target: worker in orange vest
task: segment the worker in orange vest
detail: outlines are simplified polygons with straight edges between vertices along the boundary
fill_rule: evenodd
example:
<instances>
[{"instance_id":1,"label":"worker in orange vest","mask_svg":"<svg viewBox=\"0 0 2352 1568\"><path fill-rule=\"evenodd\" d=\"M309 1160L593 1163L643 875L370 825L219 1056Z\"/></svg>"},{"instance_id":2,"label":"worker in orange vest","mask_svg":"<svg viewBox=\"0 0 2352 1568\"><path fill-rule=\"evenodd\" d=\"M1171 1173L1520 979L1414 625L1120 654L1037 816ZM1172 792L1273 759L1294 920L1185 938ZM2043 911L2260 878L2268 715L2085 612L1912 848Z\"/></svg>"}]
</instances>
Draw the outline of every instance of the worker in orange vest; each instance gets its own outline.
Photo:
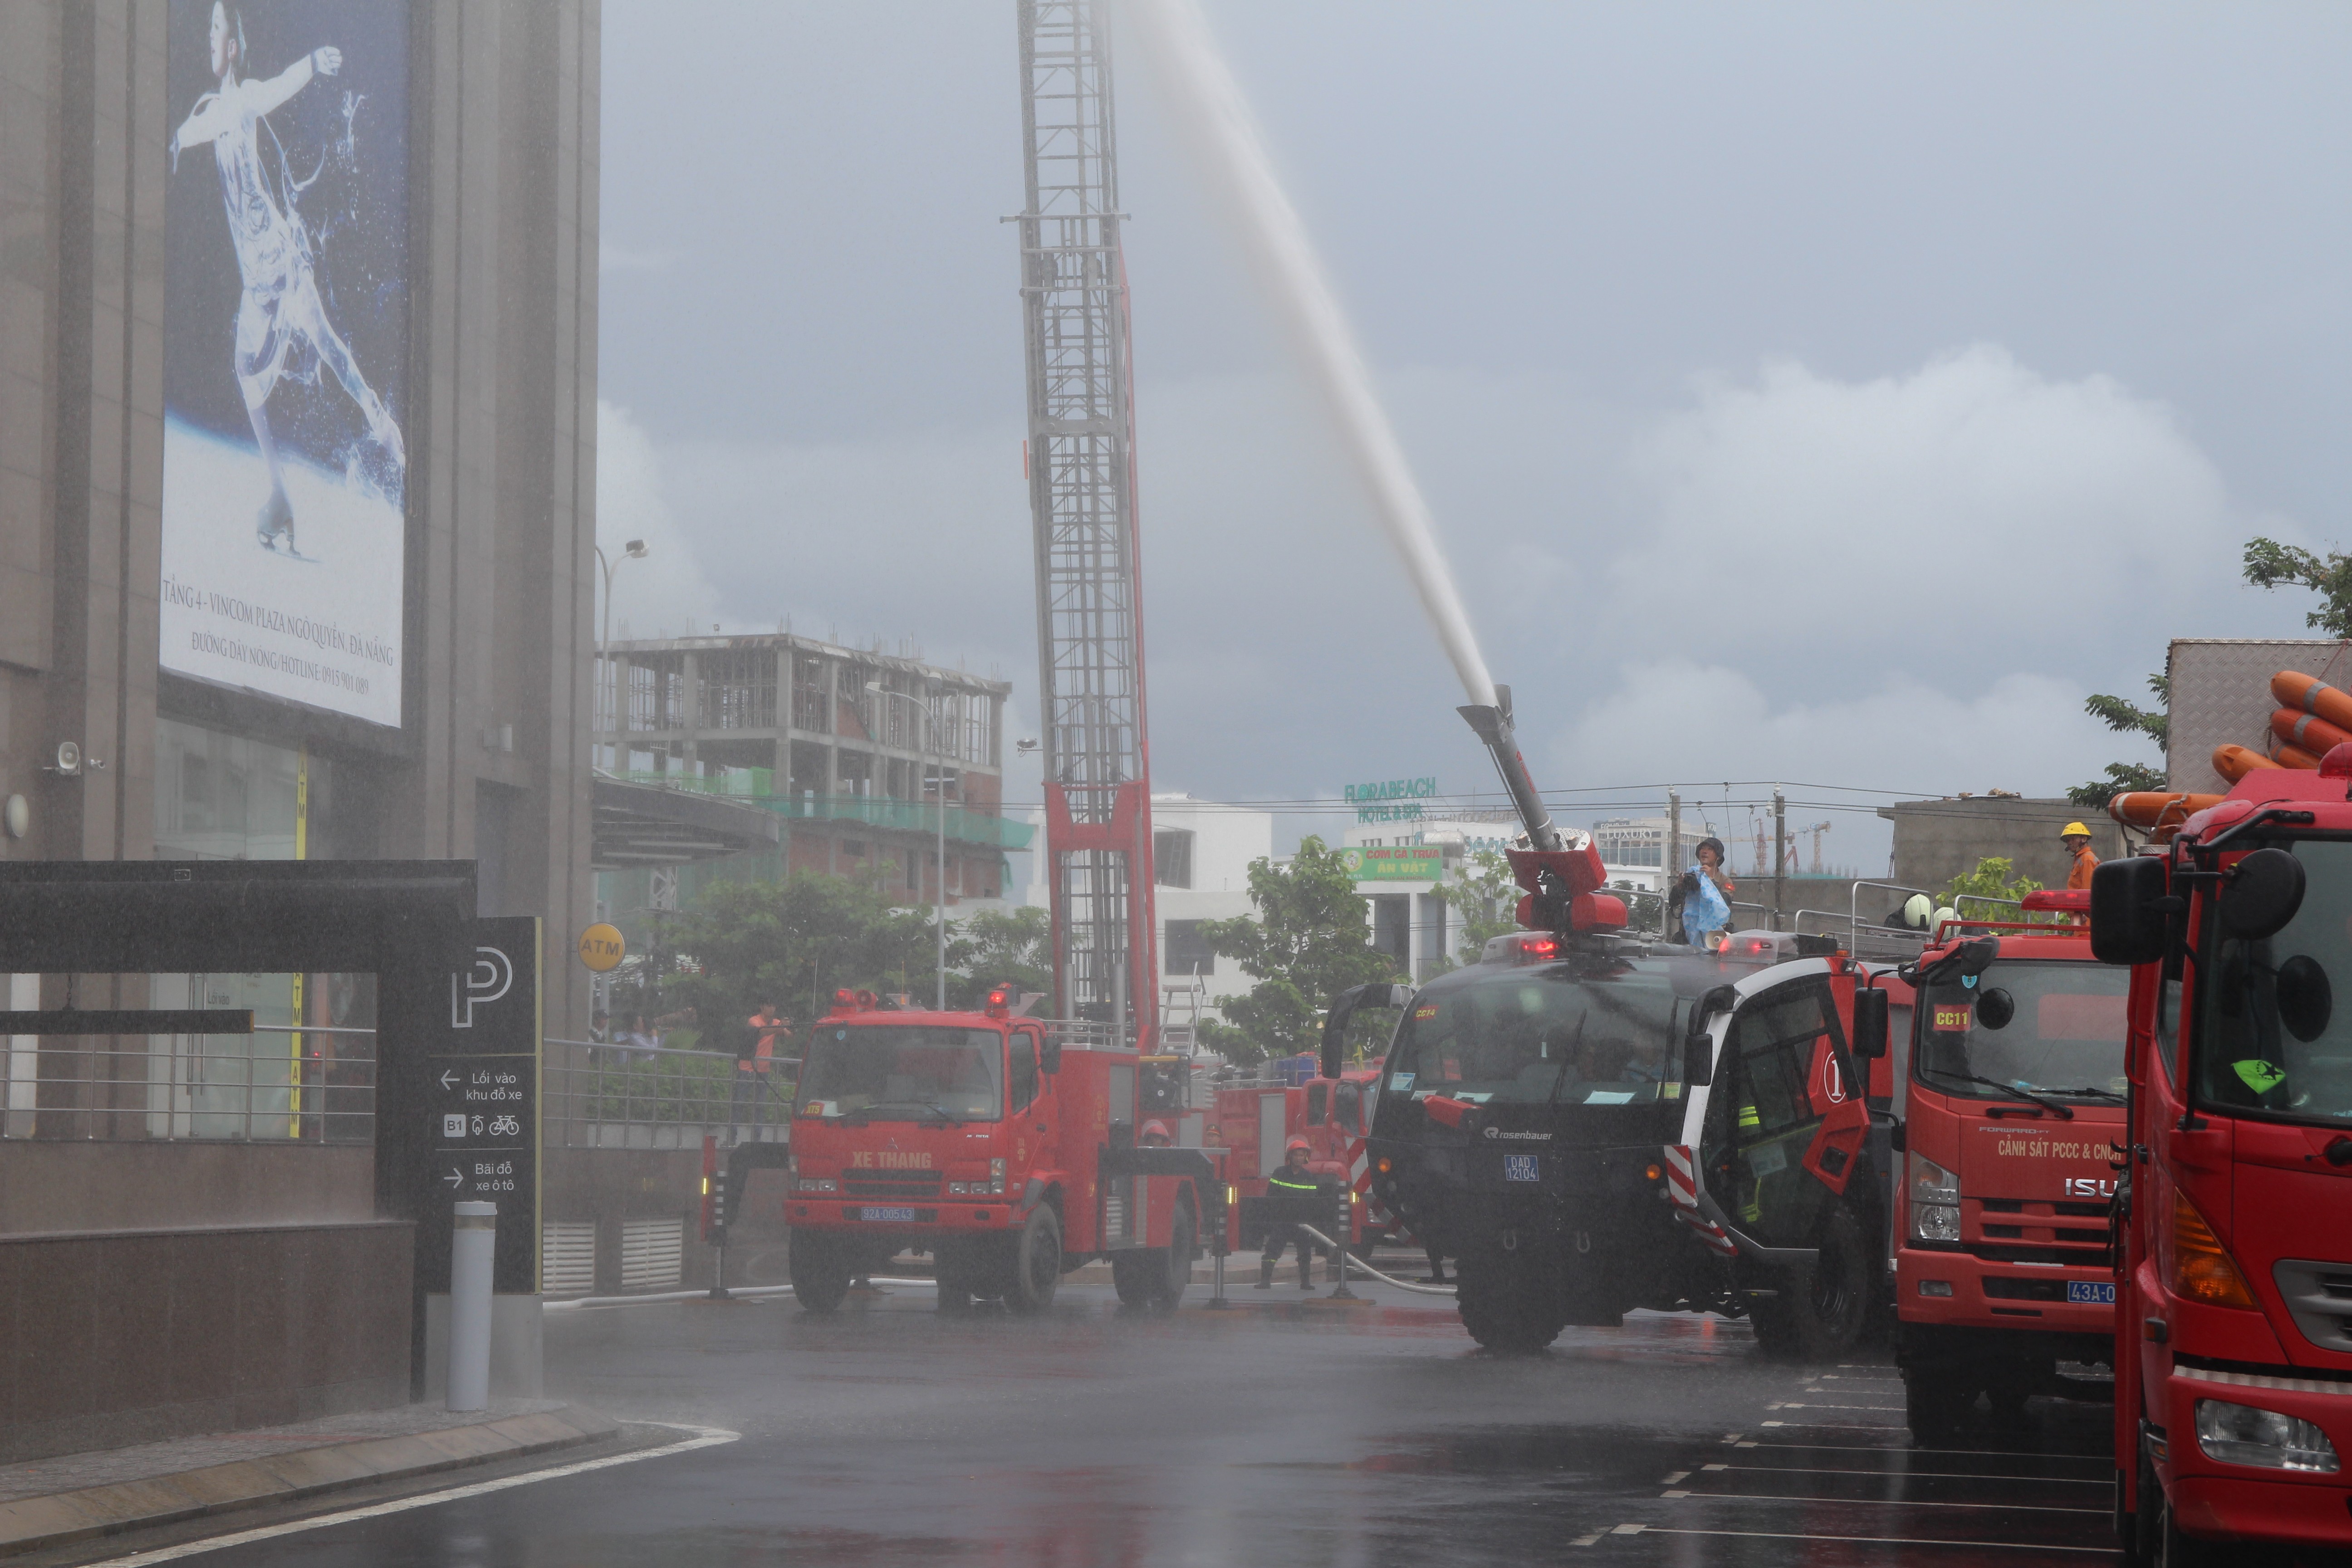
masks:
<instances>
[{"instance_id":1,"label":"worker in orange vest","mask_svg":"<svg viewBox=\"0 0 2352 1568\"><path fill-rule=\"evenodd\" d=\"M2062 830L2062 842L2071 857L2071 865L2066 886L2069 890L2090 889L2093 872L2101 862L2091 848L2092 834L2084 823L2076 821L2069 824Z\"/></svg>"}]
</instances>

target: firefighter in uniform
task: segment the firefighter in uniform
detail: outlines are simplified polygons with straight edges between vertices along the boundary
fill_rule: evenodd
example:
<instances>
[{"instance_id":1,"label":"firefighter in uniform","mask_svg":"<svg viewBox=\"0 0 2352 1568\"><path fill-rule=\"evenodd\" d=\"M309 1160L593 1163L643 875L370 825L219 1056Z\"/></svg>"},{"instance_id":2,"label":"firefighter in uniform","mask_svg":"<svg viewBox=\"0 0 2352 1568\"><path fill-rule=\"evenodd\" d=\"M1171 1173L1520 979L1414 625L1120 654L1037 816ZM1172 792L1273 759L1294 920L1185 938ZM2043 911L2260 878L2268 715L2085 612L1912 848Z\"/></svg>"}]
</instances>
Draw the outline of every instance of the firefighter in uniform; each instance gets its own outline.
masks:
<instances>
[{"instance_id":1,"label":"firefighter in uniform","mask_svg":"<svg viewBox=\"0 0 2352 1568\"><path fill-rule=\"evenodd\" d=\"M1145 1122L1137 1140L1139 1146L1151 1148L1171 1147L1172 1141L1165 1122L1155 1119Z\"/></svg>"},{"instance_id":2,"label":"firefighter in uniform","mask_svg":"<svg viewBox=\"0 0 2352 1568\"><path fill-rule=\"evenodd\" d=\"M2093 875L2100 861L2091 848L2092 836L2084 823L2075 821L2067 825L2062 831L2062 843L2070 855L2071 862L2066 886L2069 890L2089 889ZM2088 917L2080 915L2070 918L2070 923L2087 927Z\"/></svg>"},{"instance_id":3,"label":"firefighter in uniform","mask_svg":"<svg viewBox=\"0 0 2352 1568\"><path fill-rule=\"evenodd\" d=\"M1261 1276L1255 1289L1272 1289L1275 1270L1286 1245L1295 1247L1298 1263L1300 1289L1309 1289L1314 1247L1300 1226L1307 1224L1328 1224L1333 1205L1330 1180L1307 1169L1312 1150L1305 1137L1294 1136L1286 1142L1285 1164L1267 1179L1268 1233L1262 1255Z\"/></svg>"}]
</instances>

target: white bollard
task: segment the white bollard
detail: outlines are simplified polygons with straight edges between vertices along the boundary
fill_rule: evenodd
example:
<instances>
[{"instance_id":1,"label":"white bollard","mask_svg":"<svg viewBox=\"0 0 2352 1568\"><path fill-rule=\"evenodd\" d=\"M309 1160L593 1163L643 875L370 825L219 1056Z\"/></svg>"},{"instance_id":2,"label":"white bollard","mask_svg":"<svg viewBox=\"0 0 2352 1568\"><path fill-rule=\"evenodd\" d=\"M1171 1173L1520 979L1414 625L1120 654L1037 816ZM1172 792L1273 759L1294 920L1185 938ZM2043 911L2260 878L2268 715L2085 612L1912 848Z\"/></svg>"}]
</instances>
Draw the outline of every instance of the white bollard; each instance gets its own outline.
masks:
<instances>
[{"instance_id":1,"label":"white bollard","mask_svg":"<svg viewBox=\"0 0 2352 1568\"><path fill-rule=\"evenodd\" d=\"M481 1410L488 1405L493 1268L498 1205L490 1203L461 1202L455 1205L452 1244L448 1344L446 1408L454 1412Z\"/></svg>"}]
</instances>

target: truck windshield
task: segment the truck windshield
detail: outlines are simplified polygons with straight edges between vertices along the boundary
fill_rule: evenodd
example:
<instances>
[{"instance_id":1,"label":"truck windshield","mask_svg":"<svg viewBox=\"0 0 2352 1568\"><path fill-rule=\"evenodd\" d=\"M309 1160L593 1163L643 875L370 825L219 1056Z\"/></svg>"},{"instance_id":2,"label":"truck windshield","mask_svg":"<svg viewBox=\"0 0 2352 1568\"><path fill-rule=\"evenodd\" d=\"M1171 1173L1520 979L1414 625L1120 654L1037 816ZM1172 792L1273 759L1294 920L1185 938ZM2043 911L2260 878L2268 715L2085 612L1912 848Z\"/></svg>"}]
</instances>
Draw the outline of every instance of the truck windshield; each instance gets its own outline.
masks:
<instances>
[{"instance_id":1,"label":"truck windshield","mask_svg":"<svg viewBox=\"0 0 2352 1568\"><path fill-rule=\"evenodd\" d=\"M2219 940L2191 982L2200 994L2194 1005L2201 1027L2194 1047L2198 1100L2206 1107L2230 1113L2330 1125L2352 1124L2352 1016L2335 1014L2332 994L2339 981L2352 993L2352 841L2306 840L2283 844L2305 865L2306 888L2299 910L2283 930L2263 941Z\"/></svg>"},{"instance_id":2,"label":"truck windshield","mask_svg":"<svg viewBox=\"0 0 2352 1568\"><path fill-rule=\"evenodd\" d=\"M918 1121L945 1115L960 1121L992 1121L1001 1115L1004 1038L994 1031L927 1026L828 1025L820 1026L806 1049L795 1105L796 1115L832 1117L856 1114L887 1120Z\"/></svg>"},{"instance_id":3,"label":"truck windshield","mask_svg":"<svg viewBox=\"0 0 2352 1568\"><path fill-rule=\"evenodd\" d=\"M1603 1106L1650 1103L1679 1097L1679 1059L1673 1050L1675 994L1664 975L1583 978L1565 964L1425 997L1402 1023L1391 1055L1384 1093L1403 1096L1433 1092L1470 1102L1501 1101Z\"/></svg>"},{"instance_id":4,"label":"truck windshield","mask_svg":"<svg viewBox=\"0 0 2352 1568\"><path fill-rule=\"evenodd\" d=\"M1917 1073L1939 1092L1975 1098L2000 1098L1997 1084L2040 1094L2119 1100L2125 1090L2125 1049L2129 971L2089 963L1998 960L1970 988L1956 983L1927 987L1918 1004Z\"/></svg>"}]
</instances>

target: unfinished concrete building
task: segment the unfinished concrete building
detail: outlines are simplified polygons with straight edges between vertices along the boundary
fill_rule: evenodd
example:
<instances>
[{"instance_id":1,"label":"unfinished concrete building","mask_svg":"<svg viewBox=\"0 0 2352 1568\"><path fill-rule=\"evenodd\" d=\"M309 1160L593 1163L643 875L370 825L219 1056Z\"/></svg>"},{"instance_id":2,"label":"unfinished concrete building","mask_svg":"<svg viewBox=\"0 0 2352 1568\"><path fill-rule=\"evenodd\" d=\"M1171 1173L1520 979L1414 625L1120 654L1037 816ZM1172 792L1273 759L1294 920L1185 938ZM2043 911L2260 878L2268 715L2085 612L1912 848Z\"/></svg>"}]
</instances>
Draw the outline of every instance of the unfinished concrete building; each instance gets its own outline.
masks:
<instances>
[{"instance_id":1,"label":"unfinished concrete building","mask_svg":"<svg viewBox=\"0 0 2352 1568\"><path fill-rule=\"evenodd\" d=\"M1003 712L1010 683L901 657L782 633L613 642L600 661L594 732L598 769L623 779L755 801L787 819L778 869L879 877L884 887L911 905L940 899L939 834L945 828L945 900L998 899L1005 889L1005 851L1025 847L1032 829L1003 816Z\"/></svg>"}]
</instances>

